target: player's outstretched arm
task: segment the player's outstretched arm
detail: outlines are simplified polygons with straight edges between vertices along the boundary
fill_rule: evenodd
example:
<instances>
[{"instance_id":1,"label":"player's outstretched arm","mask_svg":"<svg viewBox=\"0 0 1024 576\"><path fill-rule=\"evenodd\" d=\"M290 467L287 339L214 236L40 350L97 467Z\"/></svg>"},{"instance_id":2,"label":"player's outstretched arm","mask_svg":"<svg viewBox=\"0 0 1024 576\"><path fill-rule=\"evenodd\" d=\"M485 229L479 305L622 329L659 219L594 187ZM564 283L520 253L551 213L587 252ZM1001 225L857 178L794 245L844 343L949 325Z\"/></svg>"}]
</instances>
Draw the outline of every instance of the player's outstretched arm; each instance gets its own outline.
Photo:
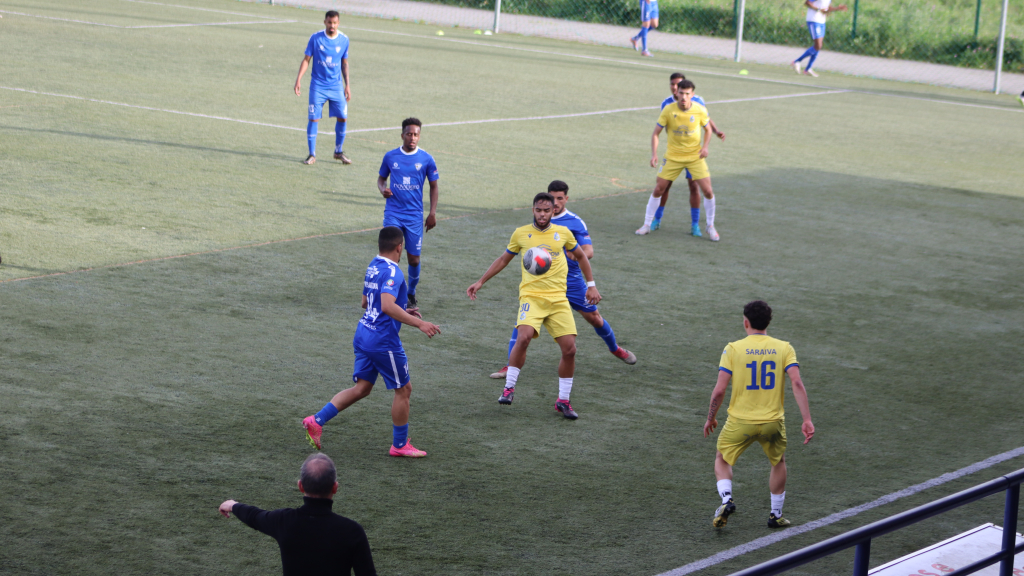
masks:
<instances>
[{"instance_id":1,"label":"player's outstretched arm","mask_svg":"<svg viewBox=\"0 0 1024 576\"><path fill-rule=\"evenodd\" d=\"M390 198L393 194L390 190L388 186L388 182L387 178L379 176L377 180L377 184L378 190L384 198Z\"/></svg>"},{"instance_id":2,"label":"player's outstretched arm","mask_svg":"<svg viewBox=\"0 0 1024 576\"><path fill-rule=\"evenodd\" d=\"M571 252L576 259L584 276L587 281L588 287L586 294L586 299L588 303L595 305L600 302L601 296L596 287L591 266L588 257L578 243Z\"/></svg>"},{"instance_id":3,"label":"player's outstretched arm","mask_svg":"<svg viewBox=\"0 0 1024 576\"><path fill-rule=\"evenodd\" d=\"M708 416L703 428L703 434L706 439L717 428L718 424L716 417L717 413L721 406L732 375L727 372L720 370L718 374L718 379L712 393L709 408Z\"/></svg>"},{"instance_id":4,"label":"player's outstretched arm","mask_svg":"<svg viewBox=\"0 0 1024 576\"><path fill-rule=\"evenodd\" d=\"M801 428L805 438L805 445L814 437L815 429L811 417L806 389L801 379L798 366L791 366L786 372L791 382L795 399L800 410L803 422Z\"/></svg>"},{"instance_id":5,"label":"player's outstretched arm","mask_svg":"<svg viewBox=\"0 0 1024 576\"><path fill-rule=\"evenodd\" d=\"M429 182L429 196L430 206L428 215L425 223L427 232L436 227L436 212L439 196L439 192L438 181L437 180Z\"/></svg>"},{"instance_id":6,"label":"player's outstretched arm","mask_svg":"<svg viewBox=\"0 0 1024 576\"><path fill-rule=\"evenodd\" d=\"M403 307L397 305L395 296L385 292L381 294L381 311L390 317L404 324L416 327L429 337L440 333L440 327L415 316L406 311Z\"/></svg>"},{"instance_id":7,"label":"player's outstretched arm","mask_svg":"<svg viewBox=\"0 0 1024 576\"><path fill-rule=\"evenodd\" d=\"M294 91L297 96L301 95L301 80L308 67L311 60L311 56L305 56L300 65L297 77L295 83L294 87Z\"/></svg>"},{"instance_id":8,"label":"player's outstretched arm","mask_svg":"<svg viewBox=\"0 0 1024 576\"><path fill-rule=\"evenodd\" d=\"M222 503L219 508L219 513L226 518L231 518L231 512L233 507L237 502L229 499Z\"/></svg>"},{"instance_id":9,"label":"player's outstretched arm","mask_svg":"<svg viewBox=\"0 0 1024 576\"><path fill-rule=\"evenodd\" d=\"M659 135L663 128L662 126L656 124L651 139L651 154L650 167L657 167L658 159Z\"/></svg>"},{"instance_id":10,"label":"player's outstretched arm","mask_svg":"<svg viewBox=\"0 0 1024 576\"><path fill-rule=\"evenodd\" d=\"M475 300L478 292L482 288L483 284L503 270L512 260L516 255L507 250L493 262L481 278L467 289L467 295L471 300Z\"/></svg>"}]
</instances>

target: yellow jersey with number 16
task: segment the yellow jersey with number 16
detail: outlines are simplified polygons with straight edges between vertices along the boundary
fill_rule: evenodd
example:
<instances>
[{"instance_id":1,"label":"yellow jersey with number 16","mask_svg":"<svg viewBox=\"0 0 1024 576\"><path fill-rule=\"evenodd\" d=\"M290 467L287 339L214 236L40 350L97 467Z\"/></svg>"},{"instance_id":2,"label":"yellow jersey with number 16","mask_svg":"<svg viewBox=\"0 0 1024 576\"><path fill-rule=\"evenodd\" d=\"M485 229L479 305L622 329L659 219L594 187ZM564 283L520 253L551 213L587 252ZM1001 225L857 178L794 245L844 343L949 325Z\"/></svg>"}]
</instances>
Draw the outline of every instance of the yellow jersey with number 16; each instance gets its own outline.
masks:
<instances>
[{"instance_id":1,"label":"yellow jersey with number 16","mask_svg":"<svg viewBox=\"0 0 1024 576\"><path fill-rule=\"evenodd\" d=\"M532 224L515 229L507 248L508 253L517 255L531 248L538 247L544 248L551 254L552 262L550 269L544 274L535 276L522 267L522 279L519 289L520 297L528 295L559 297L564 298L567 290L567 280L568 266L562 249L572 251L578 244L571 231L563 226L551 224L542 231Z\"/></svg>"},{"instance_id":2,"label":"yellow jersey with number 16","mask_svg":"<svg viewBox=\"0 0 1024 576\"><path fill-rule=\"evenodd\" d=\"M732 393L728 410L729 418L745 424L764 423L784 419L785 379L785 371L790 367L799 365L794 350L789 343L763 334L753 334L744 339L728 344L722 354L719 370L731 374Z\"/></svg>"}]
</instances>

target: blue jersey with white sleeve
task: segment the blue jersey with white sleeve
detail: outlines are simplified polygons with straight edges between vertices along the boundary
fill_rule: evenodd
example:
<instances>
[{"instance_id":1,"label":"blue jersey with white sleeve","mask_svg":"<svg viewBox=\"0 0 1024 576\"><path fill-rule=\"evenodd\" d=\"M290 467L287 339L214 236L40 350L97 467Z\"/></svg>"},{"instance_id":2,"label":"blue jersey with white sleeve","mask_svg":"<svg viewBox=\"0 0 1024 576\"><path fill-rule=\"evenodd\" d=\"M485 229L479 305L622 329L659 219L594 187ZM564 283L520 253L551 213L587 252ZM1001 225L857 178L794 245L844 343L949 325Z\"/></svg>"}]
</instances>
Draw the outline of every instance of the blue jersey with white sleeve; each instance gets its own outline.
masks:
<instances>
[{"instance_id":1,"label":"blue jersey with white sleeve","mask_svg":"<svg viewBox=\"0 0 1024 576\"><path fill-rule=\"evenodd\" d=\"M370 263L365 274L363 294L367 300L367 308L357 327L353 341L354 348L365 352L380 351L395 351L403 349L399 334L401 323L382 312L381 295L386 293L395 297L396 305L405 309L408 300L407 287L403 273L397 263L378 255Z\"/></svg>"},{"instance_id":2,"label":"blue jersey with white sleeve","mask_svg":"<svg viewBox=\"0 0 1024 576\"><path fill-rule=\"evenodd\" d=\"M566 210L560 214L551 218L551 222L567 228L572 232L576 240L579 245L592 245L592 241L585 222L577 215L570 211ZM578 262L570 258L566 258L566 262L568 266L568 276L583 278Z\"/></svg>"},{"instance_id":3,"label":"blue jersey with white sleeve","mask_svg":"<svg viewBox=\"0 0 1024 576\"><path fill-rule=\"evenodd\" d=\"M661 105L661 109L663 109L667 106L676 102L675 98L674 96L670 96L664 100ZM707 106L703 98L695 94L692 98L692 102L697 103L707 108Z\"/></svg>"},{"instance_id":4,"label":"blue jersey with white sleeve","mask_svg":"<svg viewBox=\"0 0 1024 576\"><path fill-rule=\"evenodd\" d=\"M334 90L340 89L342 85L341 62L348 58L349 38L339 31L335 38L329 38L323 29L310 37L304 55L312 58L311 81L311 89Z\"/></svg>"},{"instance_id":5,"label":"blue jersey with white sleeve","mask_svg":"<svg viewBox=\"0 0 1024 576\"><path fill-rule=\"evenodd\" d=\"M391 216L401 221L422 226L423 212L423 195L425 182L436 182L439 177L435 162L430 154L419 148L409 154L400 147L385 153L378 175L383 178L390 178L389 188L393 195L386 200L385 217Z\"/></svg>"}]
</instances>

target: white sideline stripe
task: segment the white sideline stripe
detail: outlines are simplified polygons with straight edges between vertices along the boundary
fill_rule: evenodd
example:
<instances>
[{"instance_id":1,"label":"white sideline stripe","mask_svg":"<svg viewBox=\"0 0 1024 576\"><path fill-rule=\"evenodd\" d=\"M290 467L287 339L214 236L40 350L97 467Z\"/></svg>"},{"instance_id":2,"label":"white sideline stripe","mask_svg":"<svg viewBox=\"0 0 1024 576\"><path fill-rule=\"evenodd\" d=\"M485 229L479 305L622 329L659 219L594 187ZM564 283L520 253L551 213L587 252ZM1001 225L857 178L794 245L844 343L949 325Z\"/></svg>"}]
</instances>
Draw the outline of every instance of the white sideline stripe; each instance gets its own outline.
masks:
<instances>
[{"instance_id":1,"label":"white sideline stripe","mask_svg":"<svg viewBox=\"0 0 1024 576\"><path fill-rule=\"evenodd\" d=\"M227 22L217 23L198 23L176 24L152 25L125 26L63 18L53 17L31 14L10 11L0 10L0 13L67 22L74 23L121 29L142 29L163 28L186 27L211 26L243 25L254 24L269 24L292 23L299 22L294 20L272 20L250 21Z\"/></svg>"},{"instance_id":2,"label":"white sideline stripe","mask_svg":"<svg viewBox=\"0 0 1024 576\"><path fill-rule=\"evenodd\" d=\"M189 6L170 4L141 0L123 0L123 1L141 4L145 4L177 8L201 11L225 14L260 18L270 20L278 20L277 18L246 13L219 10Z\"/></svg>"},{"instance_id":3,"label":"white sideline stripe","mask_svg":"<svg viewBox=\"0 0 1024 576\"><path fill-rule=\"evenodd\" d=\"M0 86L1 89L34 94L65 98L137 109L226 121L305 132L305 128L299 128L211 115L150 107L70 95L44 92L12 87ZM655 110L660 106L648 106L646 107L625 108L590 112L530 117L486 119L424 124L425 127L454 126L489 123L570 118L638 111ZM849 90L833 90L828 91L724 100L709 102L709 104L722 104L835 94L849 92ZM400 130L400 127L382 127L347 130L347 133L361 133ZM329 135L335 132L318 132L318 135Z\"/></svg>"},{"instance_id":4,"label":"white sideline stripe","mask_svg":"<svg viewBox=\"0 0 1024 576\"><path fill-rule=\"evenodd\" d=\"M957 470L892 493L872 501L799 526L787 528L783 531L748 542L706 558L663 573L657 576L681 576L716 565L725 561L778 542L837 522L875 508L974 473L1019 456L1024 455L1024 447L1019 447Z\"/></svg>"}]
</instances>

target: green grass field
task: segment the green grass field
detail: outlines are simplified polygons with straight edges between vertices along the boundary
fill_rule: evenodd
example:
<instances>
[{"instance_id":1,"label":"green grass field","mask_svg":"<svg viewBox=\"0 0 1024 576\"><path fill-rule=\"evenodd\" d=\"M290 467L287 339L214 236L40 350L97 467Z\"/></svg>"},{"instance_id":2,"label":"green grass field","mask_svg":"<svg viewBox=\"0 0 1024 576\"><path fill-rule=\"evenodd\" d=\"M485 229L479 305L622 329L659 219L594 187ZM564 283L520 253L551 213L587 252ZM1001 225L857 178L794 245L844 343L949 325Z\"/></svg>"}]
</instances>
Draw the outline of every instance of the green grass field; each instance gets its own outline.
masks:
<instances>
[{"instance_id":1,"label":"green grass field","mask_svg":"<svg viewBox=\"0 0 1024 576\"><path fill-rule=\"evenodd\" d=\"M228 497L267 508L297 505L297 468L310 451L299 422L349 383L362 273L373 254L384 202L373 187L381 155L401 143L394 127L411 114L427 122L420 145L435 156L441 172L441 223L426 238L420 298L425 317L443 328L431 341L410 329L403 331L414 383L410 435L430 455L421 461L388 458L390 394L381 388L325 427L324 451L338 462L341 488L334 509L366 527L380 574L658 574L767 535L767 462L752 450L736 466L737 514L723 531L712 531L714 443L700 435L722 345L743 336L740 311L748 299L766 298L777 311L771 332L797 348L818 434L810 445L797 444L799 418L790 397L787 517L802 525L1020 446L1023 377L1015 359L1024 330L1024 165L1020 161L1024 115L1008 97L826 75L809 84L780 69L712 61L670 56L641 62L633 51L520 37L490 37L399 22L343 18L342 29L352 38L349 167L329 160L333 137L320 135L320 163L304 167L306 99L290 92L306 40L320 25L320 12L232 2L177 0L175 5L103 0L72 8L54 0L18 0L0 5L0 255L0 574L272 574L281 568L274 541L215 513ZM603 313L640 362L631 368L614 359L581 320L574 404L582 418L572 423L555 414L557 349L545 334L532 346L512 408L496 404L501 385L486 375L501 366L516 302L517 270L506 270L471 303L463 292L502 251L513 228L529 222L528 200L555 177L570 182L572 203L593 232ZM436 126L430 124L559 115L657 105L674 69L692 77L728 141L710 146L721 243L689 237L686 202L677 190L660 232L635 237L655 174L646 164L655 109L568 118ZM1021 458L706 569L700 574L723 575L1020 468ZM873 566L986 522L1001 523L1002 500L990 499L874 542ZM832 574L848 570L853 554L822 560L795 574ZM121 29L25 15L129 26L268 21L264 24Z\"/></svg>"}]
</instances>

